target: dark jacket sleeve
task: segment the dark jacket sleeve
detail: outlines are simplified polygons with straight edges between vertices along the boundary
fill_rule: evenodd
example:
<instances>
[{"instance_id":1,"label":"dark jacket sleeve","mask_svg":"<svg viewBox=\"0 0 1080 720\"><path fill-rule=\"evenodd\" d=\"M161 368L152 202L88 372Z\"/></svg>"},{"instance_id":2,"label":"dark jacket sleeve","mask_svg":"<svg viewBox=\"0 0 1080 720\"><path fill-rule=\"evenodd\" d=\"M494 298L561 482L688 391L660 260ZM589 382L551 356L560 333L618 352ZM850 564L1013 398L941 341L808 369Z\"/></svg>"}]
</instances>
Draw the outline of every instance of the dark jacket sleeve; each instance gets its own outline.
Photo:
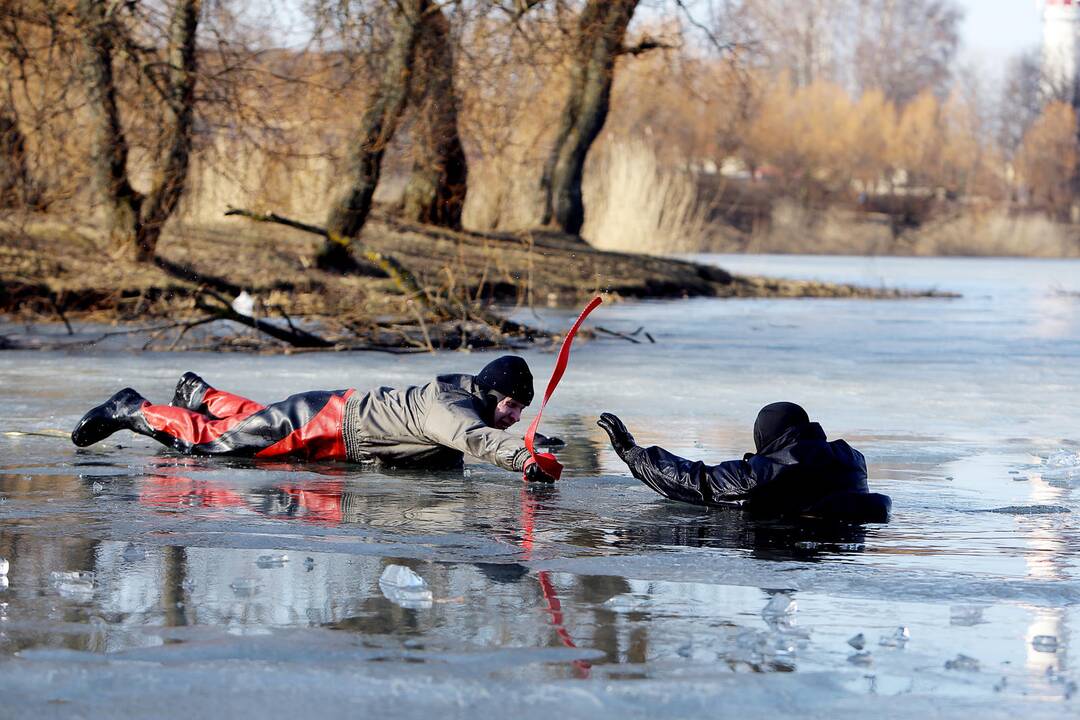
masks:
<instances>
[{"instance_id":1,"label":"dark jacket sleeve","mask_svg":"<svg viewBox=\"0 0 1080 720\"><path fill-rule=\"evenodd\" d=\"M656 446L646 448L634 447L628 452L625 459L633 475L657 492L671 499L699 505L725 504L744 500L756 483L748 463L743 460L733 460L710 466L702 462L684 459Z\"/></svg>"}]
</instances>

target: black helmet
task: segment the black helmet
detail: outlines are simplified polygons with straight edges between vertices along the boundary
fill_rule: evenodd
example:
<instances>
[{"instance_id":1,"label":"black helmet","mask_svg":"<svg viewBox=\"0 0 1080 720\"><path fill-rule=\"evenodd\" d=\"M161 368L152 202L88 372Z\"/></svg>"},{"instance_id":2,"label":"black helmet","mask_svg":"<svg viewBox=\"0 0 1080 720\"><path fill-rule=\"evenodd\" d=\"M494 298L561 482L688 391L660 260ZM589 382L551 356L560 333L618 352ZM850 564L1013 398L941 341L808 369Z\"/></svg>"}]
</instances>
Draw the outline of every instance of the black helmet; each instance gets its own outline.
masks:
<instances>
[{"instance_id":1,"label":"black helmet","mask_svg":"<svg viewBox=\"0 0 1080 720\"><path fill-rule=\"evenodd\" d=\"M526 361L518 356L505 355L493 360L484 367L476 377L476 382L488 390L492 390L507 396L524 405L529 405L534 397L533 382L533 377Z\"/></svg>"}]
</instances>

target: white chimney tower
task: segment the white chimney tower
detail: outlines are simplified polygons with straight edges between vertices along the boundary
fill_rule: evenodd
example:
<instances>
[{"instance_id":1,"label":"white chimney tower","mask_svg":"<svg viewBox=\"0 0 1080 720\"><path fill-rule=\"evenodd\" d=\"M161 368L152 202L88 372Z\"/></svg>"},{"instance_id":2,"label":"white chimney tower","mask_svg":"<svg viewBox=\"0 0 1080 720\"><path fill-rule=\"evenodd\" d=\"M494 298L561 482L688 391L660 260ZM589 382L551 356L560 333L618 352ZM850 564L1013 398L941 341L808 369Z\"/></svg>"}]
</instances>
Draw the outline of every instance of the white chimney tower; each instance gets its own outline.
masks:
<instances>
[{"instance_id":1,"label":"white chimney tower","mask_svg":"<svg viewBox=\"0 0 1080 720\"><path fill-rule=\"evenodd\" d=\"M1045 97L1059 99L1072 104L1078 100L1077 94L1078 72L1080 68L1080 0L1040 0L1043 7L1043 37L1042 62L1043 90Z\"/></svg>"}]
</instances>

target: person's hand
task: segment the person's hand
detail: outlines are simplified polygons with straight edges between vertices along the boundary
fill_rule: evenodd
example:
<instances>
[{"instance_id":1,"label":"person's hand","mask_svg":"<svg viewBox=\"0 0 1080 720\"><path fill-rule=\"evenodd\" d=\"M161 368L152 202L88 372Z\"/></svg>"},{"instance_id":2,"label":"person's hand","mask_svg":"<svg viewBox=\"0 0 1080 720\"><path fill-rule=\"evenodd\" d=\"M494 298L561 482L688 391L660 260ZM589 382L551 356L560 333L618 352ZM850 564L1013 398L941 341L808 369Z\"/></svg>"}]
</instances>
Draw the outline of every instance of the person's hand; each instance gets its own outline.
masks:
<instances>
[{"instance_id":1,"label":"person's hand","mask_svg":"<svg viewBox=\"0 0 1080 720\"><path fill-rule=\"evenodd\" d=\"M605 430L609 437L611 445L619 457L624 460L627 452L636 446L634 439L622 421L615 415L606 412L601 414L597 422L598 426Z\"/></svg>"},{"instance_id":2,"label":"person's hand","mask_svg":"<svg viewBox=\"0 0 1080 720\"><path fill-rule=\"evenodd\" d=\"M563 467L551 453L538 453L535 458L529 456L523 467L523 476L526 481L552 483L560 478Z\"/></svg>"}]
</instances>

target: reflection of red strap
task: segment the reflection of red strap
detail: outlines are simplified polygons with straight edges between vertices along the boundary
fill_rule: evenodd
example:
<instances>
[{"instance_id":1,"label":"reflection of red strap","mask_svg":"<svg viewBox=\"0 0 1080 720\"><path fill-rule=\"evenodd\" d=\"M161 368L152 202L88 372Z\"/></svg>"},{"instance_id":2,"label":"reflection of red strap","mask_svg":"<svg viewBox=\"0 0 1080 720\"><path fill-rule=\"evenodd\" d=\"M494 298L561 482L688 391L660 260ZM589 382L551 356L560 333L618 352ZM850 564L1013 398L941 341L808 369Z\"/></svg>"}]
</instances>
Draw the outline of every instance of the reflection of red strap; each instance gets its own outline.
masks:
<instances>
[{"instance_id":1,"label":"reflection of red strap","mask_svg":"<svg viewBox=\"0 0 1080 720\"><path fill-rule=\"evenodd\" d=\"M535 417L524 436L526 446L534 460L538 462L543 470L547 458L555 459L547 453L542 453L538 456L534 448L534 437L537 429L545 406L553 394L565 371L568 362L571 345L576 333L587 316L604 301L597 295L586 307L579 316L567 334L562 343L555 367L550 378L540 407Z\"/></svg>"},{"instance_id":2,"label":"reflection of red strap","mask_svg":"<svg viewBox=\"0 0 1080 720\"><path fill-rule=\"evenodd\" d=\"M548 607L548 612L557 635L564 646L576 649L576 645L564 624L562 609L556 591L547 571L538 571L537 575L543 595ZM521 492L522 538L523 560L530 560L534 543L535 521L535 502L524 487ZM591 671L591 663L581 659L572 661L576 676L588 679Z\"/></svg>"}]
</instances>

